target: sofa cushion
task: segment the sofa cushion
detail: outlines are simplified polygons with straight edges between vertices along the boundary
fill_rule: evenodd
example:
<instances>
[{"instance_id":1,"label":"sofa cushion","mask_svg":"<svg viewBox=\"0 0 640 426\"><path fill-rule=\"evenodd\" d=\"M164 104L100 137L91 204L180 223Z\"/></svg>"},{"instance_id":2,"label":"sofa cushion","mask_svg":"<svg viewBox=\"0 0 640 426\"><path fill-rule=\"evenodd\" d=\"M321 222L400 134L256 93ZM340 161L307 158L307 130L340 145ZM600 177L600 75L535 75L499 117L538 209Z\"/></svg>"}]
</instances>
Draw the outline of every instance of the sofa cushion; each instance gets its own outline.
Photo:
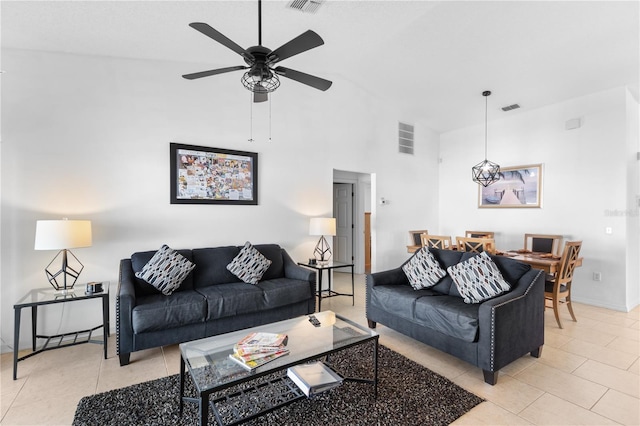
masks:
<instances>
[{"instance_id":1,"label":"sofa cushion","mask_svg":"<svg viewBox=\"0 0 640 426\"><path fill-rule=\"evenodd\" d=\"M197 266L193 273L194 277L194 287L198 288L225 283L230 283L237 282L238 278L225 267L236 257L240 250L237 246L224 246L220 247L193 249L193 260Z\"/></svg>"},{"instance_id":2,"label":"sofa cushion","mask_svg":"<svg viewBox=\"0 0 640 426\"><path fill-rule=\"evenodd\" d=\"M479 324L478 318L479 314L479 304L468 304L464 302L462 298L446 295L439 297L428 296L422 297L416 300L414 310L415 320L420 324L446 335L463 340L467 342L473 342L477 340Z\"/></svg>"},{"instance_id":3,"label":"sofa cushion","mask_svg":"<svg viewBox=\"0 0 640 426\"><path fill-rule=\"evenodd\" d=\"M176 251L164 244L144 266L141 271L135 273L136 277L145 281L160 291L165 295L171 295L182 283L194 268L195 264Z\"/></svg>"},{"instance_id":4,"label":"sofa cushion","mask_svg":"<svg viewBox=\"0 0 640 426\"><path fill-rule=\"evenodd\" d=\"M478 303L496 296L510 290L510 284L505 281L498 268L485 251L478 255L452 266L447 269L463 298L465 303Z\"/></svg>"},{"instance_id":5,"label":"sofa cushion","mask_svg":"<svg viewBox=\"0 0 640 426\"><path fill-rule=\"evenodd\" d=\"M207 304L207 309L206 320L209 321L225 317L249 313L253 313L267 309L264 298L263 290L259 286L242 282L235 282L199 288L196 290L206 298Z\"/></svg>"},{"instance_id":6,"label":"sofa cushion","mask_svg":"<svg viewBox=\"0 0 640 426\"><path fill-rule=\"evenodd\" d=\"M271 264L272 262L263 255L247 241L244 246L230 264L227 265L227 269L243 281L252 284L257 284L260 280Z\"/></svg>"},{"instance_id":7,"label":"sofa cushion","mask_svg":"<svg viewBox=\"0 0 640 426\"><path fill-rule=\"evenodd\" d=\"M451 250L430 248L429 250L442 267L444 269L459 262L463 254L462 252L455 251ZM436 285L432 287L432 290L445 294L450 294L450 289L455 286L450 276L448 274L439 281ZM459 297L456 289L456 295Z\"/></svg>"},{"instance_id":8,"label":"sofa cushion","mask_svg":"<svg viewBox=\"0 0 640 426\"><path fill-rule=\"evenodd\" d=\"M310 285L308 281L290 279L286 278L277 278L272 280L262 281L257 285L263 292L266 307L271 308L284 306L308 300L314 297L312 293Z\"/></svg>"},{"instance_id":9,"label":"sofa cushion","mask_svg":"<svg viewBox=\"0 0 640 426\"><path fill-rule=\"evenodd\" d=\"M136 305L132 311L132 326L135 333L140 333L167 329L191 324L204 322L206 307L206 301L204 297L193 290L176 292L169 297L159 294L147 295L137 298Z\"/></svg>"},{"instance_id":10,"label":"sofa cushion","mask_svg":"<svg viewBox=\"0 0 640 426\"><path fill-rule=\"evenodd\" d=\"M132 269L134 274L141 271L151 258L155 255L156 251L135 252L131 256L131 261ZM136 277L136 284L135 288L137 296L149 295L154 294L159 294L159 291L153 286L142 279ZM193 277L198 268L195 268L185 279L176 291L179 292L193 289ZM193 259L191 250L176 250L187 259L197 264Z\"/></svg>"},{"instance_id":11,"label":"sofa cushion","mask_svg":"<svg viewBox=\"0 0 640 426\"><path fill-rule=\"evenodd\" d=\"M428 249L422 248L415 253L402 267L403 270L411 286L416 290L431 287L438 283L438 281L446 275L446 271L442 268L438 262Z\"/></svg>"},{"instance_id":12,"label":"sofa cushion","mask_svg":"<svg viewBox=\"0 0 640 426\"><path fill-rule=\"evenodd\" d=\"M384 311L391 312L405 319L412 321L414 320L414 307L416 300L424 296L433 296L442 295L430 289L414 290L410 285L378 285L372 288L370 299L370 304Z\"/></svg>"},{"instance_id":13,"label":"sofa cushion","mask_svg":"<svg viewBox=\"0 0 640 426\"><path fill-rule=\"evenodd\" d=\"M532 269L531 265L509 258L505 256L491 256L491 258L496 265L502 274L506 281L513 285L512 286L516 284L520 279L523 276Z\"/></svg>"},{"instance_id":14,"label":"sofa cushion","mask_svg":"<svg viewBox=\"0 0 640 426\"><path fill-rule=\"evenodd\" d=\"M277 278L282 278L285 276L284 269L284 261L282 253L282 248L276 244L257 244L253 246L264 256L271 261L271 265L267 270L262 277L263 281L271 280Z\"/></svg>"}]
</instances>

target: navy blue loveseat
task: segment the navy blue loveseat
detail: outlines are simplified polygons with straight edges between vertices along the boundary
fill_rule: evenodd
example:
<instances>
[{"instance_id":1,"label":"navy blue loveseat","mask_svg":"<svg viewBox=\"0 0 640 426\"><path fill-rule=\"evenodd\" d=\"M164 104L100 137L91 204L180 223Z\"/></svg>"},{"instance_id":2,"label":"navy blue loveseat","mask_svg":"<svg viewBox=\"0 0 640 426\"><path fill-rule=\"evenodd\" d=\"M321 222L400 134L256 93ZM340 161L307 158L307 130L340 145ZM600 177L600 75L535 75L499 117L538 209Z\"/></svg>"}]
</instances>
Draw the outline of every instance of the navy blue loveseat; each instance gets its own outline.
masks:
<instances>
[{"instance_id":1,"label":"navy blue loveseat","mask_svg":"<svg viewBox=\"0 0 640 426\"><path fill-rule=\"evenodd\" d=\"M130 259L121 259L119 282L116 303L117 325L117 351L121 365L129 364L131 352L155 347L179 343L309 314L315 312L315 272L298 266L283 248L273 243L253 246L272 262L257 285L242 282L225 268L240 251L243 246L230 246L177 251L196 265L179 288L169 296L165 296L149 284L135 276L154 255L156 251L135 252Z\"/></svg>"},{"instance_id":2,"label":"navy blue loveseat","mask_svg":"<svg viewBox=\"0 0 640 426\"><path fill-rule=\"evenodd\" d=\"M375 328L378 322L388 327L477 366L483 370L485 382L492 385L496 383L499 369L528 353L539 358L544 342L544 273L525 264L503 256L491 256L506 281L512 285L510 291L481 303L469 304L464 302L449 274L442 278L435 286L428 289L414 290L409 283L402 267L368 275L366 282L366 315L370 327ZM479 254L428 248L444 269Z\"/></svg>"}]
</instances>

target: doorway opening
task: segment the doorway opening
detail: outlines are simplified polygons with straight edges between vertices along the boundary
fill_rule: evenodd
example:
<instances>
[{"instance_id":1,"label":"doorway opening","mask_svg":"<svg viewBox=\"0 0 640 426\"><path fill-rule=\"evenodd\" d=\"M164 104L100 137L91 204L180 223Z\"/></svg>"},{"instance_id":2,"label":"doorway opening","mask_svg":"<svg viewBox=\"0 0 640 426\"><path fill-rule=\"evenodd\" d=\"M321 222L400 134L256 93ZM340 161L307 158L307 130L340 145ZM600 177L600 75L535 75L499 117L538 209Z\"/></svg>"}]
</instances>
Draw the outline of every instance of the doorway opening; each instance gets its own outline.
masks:
<instances>
[{"instance_id":1,"label":"doorway opening","mask_svg":"<svg viewBox=\"0 0 640 426\"><path fill-rule=\"evenodd\" d=\"M339 262L354 263L354 272L358 274L370 273L375 267L375 203L371 203L375 198L374 194L375 188L375 174L337 170L333 170L333 215L336 219L336 235L334 239L334 259Z\"/></svg>"}]
</instances>

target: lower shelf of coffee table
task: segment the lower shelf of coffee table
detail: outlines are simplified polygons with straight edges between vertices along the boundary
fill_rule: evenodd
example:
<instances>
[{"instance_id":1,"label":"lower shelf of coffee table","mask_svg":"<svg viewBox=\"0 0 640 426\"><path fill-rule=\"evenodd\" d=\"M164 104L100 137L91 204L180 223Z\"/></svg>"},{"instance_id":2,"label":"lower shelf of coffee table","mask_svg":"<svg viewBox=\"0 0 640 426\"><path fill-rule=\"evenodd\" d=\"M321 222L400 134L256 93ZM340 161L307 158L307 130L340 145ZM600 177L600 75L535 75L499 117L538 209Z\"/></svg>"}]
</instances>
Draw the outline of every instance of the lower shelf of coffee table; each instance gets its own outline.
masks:
<instances>
[{"instance_id":1,"label":"lower shelf of coffee table","mask_svg":"<svg viewBox=\"0 0 640 426\"><path fill-rule=\"evenodd\" d=\"M270 379L254 384L248 385L240 390L214 398L209 402L211 409L219 425L230 426L240 424L292 403L306 396L291 379L285 376ZM185 397L185 401L198 402L198 399Z\"/></svg>"}]
</instances>

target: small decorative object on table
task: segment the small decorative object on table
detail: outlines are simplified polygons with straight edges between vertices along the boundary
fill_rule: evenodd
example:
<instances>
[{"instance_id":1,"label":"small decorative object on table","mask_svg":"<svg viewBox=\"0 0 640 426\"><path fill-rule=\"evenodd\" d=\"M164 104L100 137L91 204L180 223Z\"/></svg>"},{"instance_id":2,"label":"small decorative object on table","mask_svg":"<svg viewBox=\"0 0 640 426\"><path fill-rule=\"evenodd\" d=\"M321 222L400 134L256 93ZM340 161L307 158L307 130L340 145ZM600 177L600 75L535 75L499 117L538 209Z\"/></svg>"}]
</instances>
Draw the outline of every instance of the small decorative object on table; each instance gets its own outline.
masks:
<instances>
[{"instance_id":1,"label":"small decorative object on table","mask_svg":"<svg viewBox=\"0 0 640 426\"><path fill-rule=\"evenodd\" d=\"M86 284L86 288L85 293L87 294L101 293L103 290L102 282L90 282Z\"/></svg>"},{"instance_id":2,"label":"small decorative object on table","mask_svg":"<svg viewBox=\"0 0 640 426\"><path fill-rule=\"evenodd\" d=\"M253 370L266 363L289 353L289 350L285 347L289 337L285 334L281 334L261 332L255 332L246 336L234 346L234 351L229 357L248 370Z\"/></svg>"},{"instance_id":3,"label":"small decorative object on table","mask_svg":"<svg viewBox=\"0 0 640 426\"><path fill-rule=\"evenodd\" d=\"M291 367L287 371L287 376L309 397L316 395L339 386L343 383L343 378L322 362L318 361L312 363L299 365Z\"/></svg>"}]
</instances>

